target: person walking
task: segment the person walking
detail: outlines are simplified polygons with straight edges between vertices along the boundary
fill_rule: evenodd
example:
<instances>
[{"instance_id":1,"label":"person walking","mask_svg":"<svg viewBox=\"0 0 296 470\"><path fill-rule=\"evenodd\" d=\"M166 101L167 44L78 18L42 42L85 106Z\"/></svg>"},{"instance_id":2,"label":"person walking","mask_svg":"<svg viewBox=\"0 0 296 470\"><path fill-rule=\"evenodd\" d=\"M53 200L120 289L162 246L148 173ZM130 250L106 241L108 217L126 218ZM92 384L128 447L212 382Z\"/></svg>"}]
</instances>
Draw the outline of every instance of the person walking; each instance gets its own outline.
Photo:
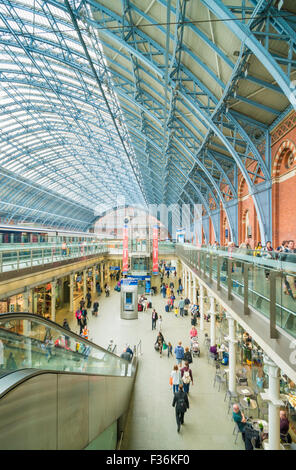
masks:
<instances>
[{"instance_id":1,"label":"person walking","mask_svg":"<svg viewBox=\"0 0 296 470\"><path fill-rule=\"evenodd\" d=\"M163 298L166 298L166 287L164 283L163 283L161 288L161 292L163 296Z\"/></svg>"},{"instance_id":2,"label":"person walking","mask_svg":"<svg viewBox=\"0 0 296 470\"><path fill-rule=\"evenodd\" d=\"M167 345L168 347L168 358L171 354L172 356L172 348L173 348L171 343L169 341Z\"/></svg>"},{"instance_id":3,"label":"person walking","mask_svg":"<svg viewBox=\"0 0 296 470\"><path fill-rule=\"evenodd\" d=\"M187 361L189 365L190 364L193 362L192 354L190 350L189 351L189 347L186 347L185 350L184 357L185 365Z\"/></svg>"},{"instance_id":4,"label":"person walking","mask_svg":"<svg viewBox=\"0 0 296 470\"><path fill-rule=\"evenodd\" d=\"M181 375L179 370L178 365L174 365L173 369L170 375L171 379L171 383L173 388L173 393L174 393L178 392L180 383L181 383Z\"/></svg>"},{"instance_id":5,"label":"person walking","mask_svg":"<svg viewBox=\"0 0 296 470\"><path fill-rule=\"evenodd\" d=\"M188 408L189 410L189 402L187 394L183 391L183 385L181 384L180 383L178 392L174 394L174 397L172 405L175 409L177 426L177 432L180 432L180 428L183 423L184 425L184 415Z\"/></svg>"},{"instance_id":6,"label":"person walking","mask_svg":"<svg viewBox=\"0 0 296 470\"><path fill-rule=\"evenodd\" d=\"M158 329L161 333L162 329L163 320L161 315L159 315L157 325L158 325Z\"/></svg>"},{"instance_id":7,"label":"person walking","mask_svg":"<svg viewBox=\"0 0 296 470\"><path fill-rule=\"evenodd\" d=\"M87 307L85 308L90 308L91 306L91 294L89 290L88 291L86 295L87 303Z\"/></svg>"},{"instance_id":8,"label":"person walking","mask_svg":"<svg viewBox=\"0 0 296 470\"><path fill-rule=\"evenodd\" d=\"M161 332L159 330L159 333L157 337L156 342L158 346L159 354L160 352L160 357L162 357L163 345L165 341L163 336Z\"/></svg>"},{"instance_id":9,"label":"person walking","mask_svg":"<svg viewBox=\"0 0 296 470\"><path fill-rule=\"evenodd\" d=\"M78 326L80 329L80 334L82 330L81 324L82 320L81 321L82 317L82 314L81 309L78 309L75 314L77 321Z\"/></svg>"},{"instance_id":10,"label":"person walking","mask_svg":"<svg viewBox=\"0 0 296 470\"><path fill-rule=\"evenodd\" d=\"M176 356L176 360L178 365L182 366L182 361L184 357L184 348L182 346L182 342L180 341L179 340L178 344L175 349L174 352Z\"/></svg>"},{"instance_id":11,"label":"person walking","mask_svg":"<svg viewBox=\"0 0 296 470\"><path fill-rule=\"evenodd\" d=\"M183 298L182 296L179 302L179 304L180 316L182 317L184 316L184 312L185 302Z\"/></svg>"},{"instance_id":12,"label":"person walking","mask_svg":"<svg viewBox=\"0 0 296 470\"><path fill-rule=\"evenodd\" d=\"M181 376L183 383L183 389L186 394L190 393L189 392L190 383L192 382L192 386L193 384L193 377L191 369L189 368L189 364L186 360L185 365L181 370Z\"/></svg>"},{"instance_id":13,"label":"person walking","mask_svg":"<svg viewBox=\"0 0 296 470\"><path fill-rule=\"evenodd\" d=\"M190 331L190 338L192 339L193 337L197 337L198 335L197 329L194 327L196 326L192 326L191 330Z\"/></svg>"},{"instance_id":14,"label":"person walking","mask_svg":"<svg viewBox=\"0 0 296 470\"><path fill-rule=\"evenodd\" d=\"M156 329L156 323L158 319L158 315L156 311L155 310L154 308L152 311L152 330Z\"/></svg>"},{"instance_id":15,"label":"person walking","mask_svg":"<svg viewBox=\"0 0 296 470\"><path fill-rule=\"evenodd\" d=\"M93 303L93 309L92 314L96 316L97 316L98 313L99 303L100 302L96 301Z\"/></svg>"}]
</instances>

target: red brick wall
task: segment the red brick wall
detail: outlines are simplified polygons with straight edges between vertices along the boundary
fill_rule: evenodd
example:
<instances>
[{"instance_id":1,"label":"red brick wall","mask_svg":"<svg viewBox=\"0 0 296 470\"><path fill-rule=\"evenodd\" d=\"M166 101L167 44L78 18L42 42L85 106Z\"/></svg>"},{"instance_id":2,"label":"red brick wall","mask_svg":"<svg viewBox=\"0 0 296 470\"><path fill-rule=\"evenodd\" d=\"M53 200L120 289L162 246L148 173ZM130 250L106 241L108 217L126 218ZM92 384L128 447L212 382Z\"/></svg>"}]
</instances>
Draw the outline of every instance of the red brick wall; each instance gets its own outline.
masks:
<instances>
[{"instance_id":1,"label":"red brick wall","mask_svg":"<svg viewBox=\"0 0 296 470\"><path fill-rule=\"evenodd\" d=\"M296 145L296 113L293 112L272 132L272 145L271 149L272 159L272 178L273 182L272 189L273 246L278 247L284 239L296 239ZM288 165L288 157L293 160L290 167Z\"/></svg>"}]
</instances>

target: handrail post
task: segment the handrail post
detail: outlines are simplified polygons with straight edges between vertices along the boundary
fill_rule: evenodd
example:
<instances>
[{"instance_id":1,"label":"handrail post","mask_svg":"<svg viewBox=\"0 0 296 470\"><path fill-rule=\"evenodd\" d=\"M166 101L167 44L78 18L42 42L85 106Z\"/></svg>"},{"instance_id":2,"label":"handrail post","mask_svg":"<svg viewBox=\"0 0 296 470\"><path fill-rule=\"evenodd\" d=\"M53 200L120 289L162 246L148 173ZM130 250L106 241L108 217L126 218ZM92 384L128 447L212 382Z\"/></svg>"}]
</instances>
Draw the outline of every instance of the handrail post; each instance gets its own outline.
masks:
<instances>
[{"instance_id":1,"label":"handrail post","mask_svg":"<svg viewBox=\"0 0 296 470\"><path fill-rule=\"evenodd\" d=\"M232 300L232 260L228 258L228 277L227 281L228 289L228 300Z\"/></svg>"},{"instance_id":2,"label":"handrail post","mask_svg":"<svg viewBox=\"0 0 296 470\"><path fill-rule=\"evenodd\" d=\"M248 287L249 273L248 268L249 270L249 264L245 262L242 262L242 264L244 272L243 278L244 282L244 315L248 315L249 313L248 301L249 297L248 292Z\"/></svg>"},{"instance_id":3,"label":"handrail post","mask_svg":"<svg viewBox=\"0 0 296 470\"><path fill-rule=\"evenodd\" d=\"M19 260L20 262L19 255L20 257L19 253L19 250L17 250L17 268L19 271Z\"/></svg>"},{"instance_id":4,"label":"handrail post","mask_svg":"<svg viewBox=\"0 0 296 470\"><path fill-rule=\"evenodd\" d=\"M214 255L210 254L210 258L209 271L209 280L211 284L212 282L212 274L213 260L213 256Z\"/></svg>"},{"instance_id":5,"label":"handrail post","mask_svg":"<svg viewBox=\"0 0 296 470\"><path fill-rule=\"evenodd\" d=\"M1 274L3 271L3 253L1 250L0 259L0 268L1 272L0 270Z\"/></svg>"},{"instance_id":6,"label":"handrail post","mask_svg":"<svg viewBox=\"0 0 296 470\"><path fill-rule=\"evenodd\" d=\"M269 277L270 293L270 338L274 339L278 338L278 332L276 326L276 280L277 272L275 271L270 271Z\"/></svg>"},{"instance_id":7,"label":"handrail post","mask_svg":"<svg viewBox=\"0 0 296 470\"><path fill-rule=\"evenodd\" d=\"M30 251L31 263L31 268L33 264L33 250L32 247Z\"/></svg>"},{"instance_id":8,"label":"handrail post","mask_svg":"<svg viewBox=\"0 0 296 470\"><path fill-rule=\"evenodd\" d=\"M219 291L221 290L220 281L220 270L221 266L220 261L220 257L221 256L217 255L217 290Z\"/></svg>"}]
</instances>

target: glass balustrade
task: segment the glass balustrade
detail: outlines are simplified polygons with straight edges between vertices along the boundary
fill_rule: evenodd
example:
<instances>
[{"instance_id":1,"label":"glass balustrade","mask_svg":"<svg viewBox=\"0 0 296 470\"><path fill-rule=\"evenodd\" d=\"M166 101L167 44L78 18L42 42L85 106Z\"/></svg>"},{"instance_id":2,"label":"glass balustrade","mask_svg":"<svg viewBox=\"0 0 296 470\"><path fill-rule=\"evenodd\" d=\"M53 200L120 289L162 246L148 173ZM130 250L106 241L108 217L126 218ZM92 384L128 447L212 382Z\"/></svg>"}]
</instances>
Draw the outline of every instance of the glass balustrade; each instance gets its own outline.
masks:
<instances>
[{"instance_id":1,"label":"glass balustrade","mask_svg":"<svg viewBox=\"0 0 296 470\"><path fill-rule=\"evenodd\" d=\"M224 247L217 249L210 247L198 247L188 244L176 244L176 253L203 276L211 279L219 282L220 286L243 301L246 295L248 305L268 318L272 307L270 299L275 297L276 324L296 338L296 253L261 252L259 257L256 251Z\"/></svg>"},{"instance_id":2,"label":"glass balustrade","mask_svg":"<svg viewBox=\"0 0 296 470\"><path fill-rule=\"evenodd\" d=\"M107 247L103 244L88 244L80 245L76 244L68 245L67 249L63 249L62 246L44 246L43 243L41 247L36 245L32 248L27 247L4 249L0 246L0 272L8 272L8 271L24 269L29 267L38 266L59 261L93 255L96 254L107 253Z\"/></svg>"},{"instance_id":3,"label":"glass balustrade","mask_svg":"<svg viewBox=\"0 0 296 470\"><path fill-rule=\"evenodd\" d=\"M51 370L93 374L121 376L126 375L131 375L132 371L131 364L117 356L67 330L49 321L31 315L18 313L20 314L0 314L0 340L3 344L4 358L4 364L0 371L2 375L9 372L26 368L42 370Z\"/></svg>"}]
</instances>

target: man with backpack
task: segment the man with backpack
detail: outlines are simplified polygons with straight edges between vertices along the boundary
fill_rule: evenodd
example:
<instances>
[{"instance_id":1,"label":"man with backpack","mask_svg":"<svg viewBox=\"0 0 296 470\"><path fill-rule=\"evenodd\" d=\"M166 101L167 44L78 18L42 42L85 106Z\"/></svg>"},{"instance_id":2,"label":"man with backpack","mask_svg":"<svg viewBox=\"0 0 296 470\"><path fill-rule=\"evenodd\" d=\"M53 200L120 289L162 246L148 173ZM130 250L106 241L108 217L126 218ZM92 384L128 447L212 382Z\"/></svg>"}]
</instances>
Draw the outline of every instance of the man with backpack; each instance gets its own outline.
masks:
<instances>
[{"instance_id":1,"label":"man with backpack","mask_svg":"<svg viewBox=\"0 0 296 470\"><path fill-rule=\"evenodd\" d=\"M184 424L184 415L188 408L189 410L189 402L187 394L183 391L183 386L181 383L179 386L179 390L174 395L173 403L172 404L175 408L177 427L177 432L181 432L180 431L181 424Z\"/></svg>"}]
</instances>

